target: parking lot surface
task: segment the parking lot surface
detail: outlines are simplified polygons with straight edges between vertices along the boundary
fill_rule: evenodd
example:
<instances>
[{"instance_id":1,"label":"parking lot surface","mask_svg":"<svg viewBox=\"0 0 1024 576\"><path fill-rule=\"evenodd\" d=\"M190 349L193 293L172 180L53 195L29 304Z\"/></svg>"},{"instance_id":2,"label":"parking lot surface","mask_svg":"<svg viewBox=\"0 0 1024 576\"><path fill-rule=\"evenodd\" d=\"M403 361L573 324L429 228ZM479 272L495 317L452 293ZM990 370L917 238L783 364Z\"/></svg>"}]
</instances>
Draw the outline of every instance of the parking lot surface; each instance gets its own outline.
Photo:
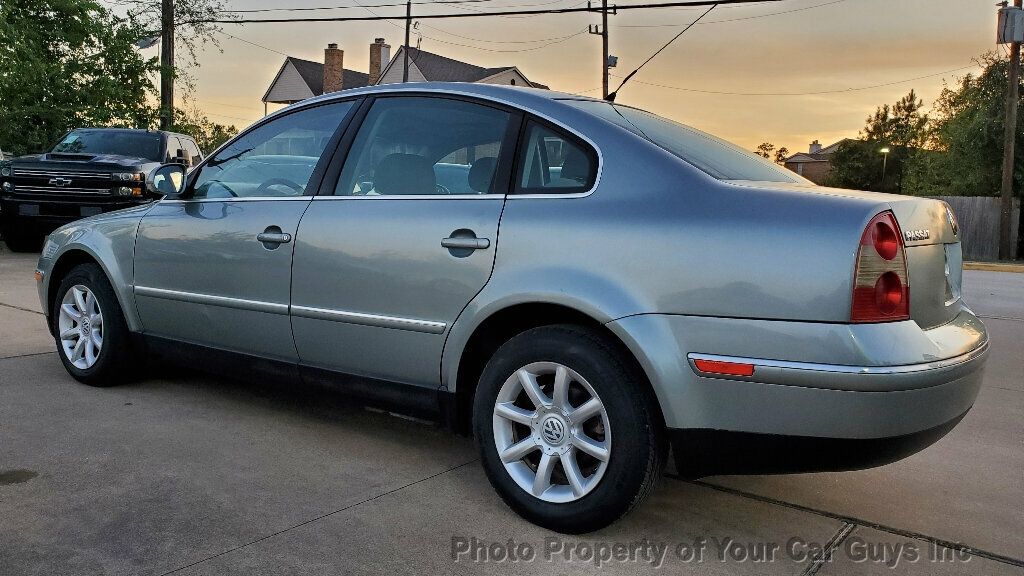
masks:
<instances>
[{"instance_id":1,"label":"parking lot surface","mask_svg":"<svg viewBox=\"0 0 1024 576\"><path fill-rule=\"evenodd\" d=\"M62 368L40 314L32 277L36 257L0 251L0 574L507 574L643 574L647 573L840 575L845 574L995 575L1024 573L1024 279L1024 274L965 271L965 299L991 330L992 350L978 402L961 424L937 444L901 462L871 470L841 473L707 478L697 483L666 477L650 500L626 519L597 533L565 537L538 528L511 514L488 485L471 442L425 423L366 410L329 391L281 385L272 381L233 382L183 368L156 366L138 383L110 389L89 388L73 381Z\"/></svg>"}]
</instances>

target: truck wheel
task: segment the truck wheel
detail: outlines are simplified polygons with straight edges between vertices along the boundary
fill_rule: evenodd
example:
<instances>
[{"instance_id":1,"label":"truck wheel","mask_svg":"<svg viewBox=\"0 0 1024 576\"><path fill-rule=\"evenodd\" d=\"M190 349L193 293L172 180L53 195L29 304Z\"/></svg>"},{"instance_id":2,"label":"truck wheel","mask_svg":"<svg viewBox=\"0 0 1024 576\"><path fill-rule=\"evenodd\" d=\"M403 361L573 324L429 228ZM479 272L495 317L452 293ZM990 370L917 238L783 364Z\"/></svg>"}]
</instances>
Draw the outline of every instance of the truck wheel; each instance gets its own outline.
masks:
<instances>
[{"instance_id":1,"label":"truck wheel","mask_svg":"<svg viewBox=\"0 0 1024 576\"><path fill-rule=\"evenodd\" d=\"M3 237L4 241L9 249L14 252L38 252L41 248L43 239L43 235L38 233L32 232L13 226L9 226L4 228Z\"/></svg>"},{"instance_id":2,"label":"truck wheel","mask_svg":"<svg viewBox=\"0 0 1024 576\"><path fill-rule=\"evenodd\" d=\"M98 265L89 263L76 266L62 280L54 296L51 317L55 339L61 361L71 376L85 384L102 387L119 384L132 374L135 362L129 330L113 290L103 271Z\"/></svg>"},{"instance_id":3,"label":"truck wheel","mask_svg":"<svg viewBox=\"0 0 1024 576\"><path fill-rule=\"evenodd\" d=\"M560 325L535 328L513 338L500 347L484 369L475 397L473 414L474 430L484 468L494 489L515 512L537 525L563 533L585 533L607 526L637 506L651 492L663 469L667 449L657 408L641 374L624 360L618 349L599 333L576 326Z\"/></svg>"}]
</instances>

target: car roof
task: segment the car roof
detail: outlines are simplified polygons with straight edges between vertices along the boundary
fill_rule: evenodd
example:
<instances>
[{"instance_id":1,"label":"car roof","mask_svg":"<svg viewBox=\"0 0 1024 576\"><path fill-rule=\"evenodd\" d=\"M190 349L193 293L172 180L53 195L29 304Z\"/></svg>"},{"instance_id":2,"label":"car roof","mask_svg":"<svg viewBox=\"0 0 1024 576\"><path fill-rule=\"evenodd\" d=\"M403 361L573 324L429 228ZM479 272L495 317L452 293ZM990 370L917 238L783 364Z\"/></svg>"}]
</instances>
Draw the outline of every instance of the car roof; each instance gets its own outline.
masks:
<instances>
[{"instance_id":1,"label":"car roof","mask_svg":"<svg viewBox=\"0 0 1024 576\"><path fill-rule=\"evenodd\" d=\"M356 96L410 92L417 93L431 93L474 96L506 102L515 105L527 106L543 101L568 100L597 100L583 96L545 89L503 85L460 82L409 82L362 87L323 94L300 102L301 104L328 101Z\"/></svg>"}]
</instances>

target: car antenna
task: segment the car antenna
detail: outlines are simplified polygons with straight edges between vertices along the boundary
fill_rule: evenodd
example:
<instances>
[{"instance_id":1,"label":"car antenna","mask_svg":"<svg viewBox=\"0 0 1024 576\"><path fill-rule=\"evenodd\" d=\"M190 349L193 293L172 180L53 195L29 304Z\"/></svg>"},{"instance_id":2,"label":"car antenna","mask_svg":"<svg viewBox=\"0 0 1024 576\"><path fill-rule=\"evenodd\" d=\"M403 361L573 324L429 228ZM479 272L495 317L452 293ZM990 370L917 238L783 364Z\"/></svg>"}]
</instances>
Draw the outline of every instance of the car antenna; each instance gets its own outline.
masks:
<instances>
[{"instance_id":1,"label":"car antenna","mask_svg":"<svg viewBox=\"0 0 1024 576\"><path fill-rule=\"evenodd\" d=\"M636 74L647 64L670 45L715 8L719 5L713 3L708 9L660 48L639 66L627 75L616 89L603 98L609 102L614 102L618 91Z\"/></svg>"}]
</instances>

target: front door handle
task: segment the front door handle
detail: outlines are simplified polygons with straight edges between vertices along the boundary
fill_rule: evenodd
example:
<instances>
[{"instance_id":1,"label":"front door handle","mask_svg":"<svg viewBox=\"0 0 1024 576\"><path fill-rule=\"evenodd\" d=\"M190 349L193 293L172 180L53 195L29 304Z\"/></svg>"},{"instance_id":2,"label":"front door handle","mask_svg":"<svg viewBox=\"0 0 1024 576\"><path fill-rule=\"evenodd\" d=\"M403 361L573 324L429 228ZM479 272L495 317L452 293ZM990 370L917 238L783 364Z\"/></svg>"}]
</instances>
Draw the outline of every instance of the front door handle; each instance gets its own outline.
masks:
<instances>
[{"instance_id":1,"label":"front door handle","mask_svg":"<svg viewBox=\"0 0 1024 576\"><path fill-rule=\"evenodd\" d=\"M490 242L488 238L465 237L449 237L441 240L441 246L450 249L457 249L480 250L489 248Z\"/></svg>"},{"instance_id":2,"label":"front door handle","mask_svg":"<svg viewBox=\"0 0 1024 576\"><path fill-rule=\"evenodd\" d=\"M278 226L269 226L261 233L257 234L256 240L263 244L266 249L273 249L278 247L278 245L290 242L292 238L291 234L285 233Z\"/></svg>"}]
</instances>

